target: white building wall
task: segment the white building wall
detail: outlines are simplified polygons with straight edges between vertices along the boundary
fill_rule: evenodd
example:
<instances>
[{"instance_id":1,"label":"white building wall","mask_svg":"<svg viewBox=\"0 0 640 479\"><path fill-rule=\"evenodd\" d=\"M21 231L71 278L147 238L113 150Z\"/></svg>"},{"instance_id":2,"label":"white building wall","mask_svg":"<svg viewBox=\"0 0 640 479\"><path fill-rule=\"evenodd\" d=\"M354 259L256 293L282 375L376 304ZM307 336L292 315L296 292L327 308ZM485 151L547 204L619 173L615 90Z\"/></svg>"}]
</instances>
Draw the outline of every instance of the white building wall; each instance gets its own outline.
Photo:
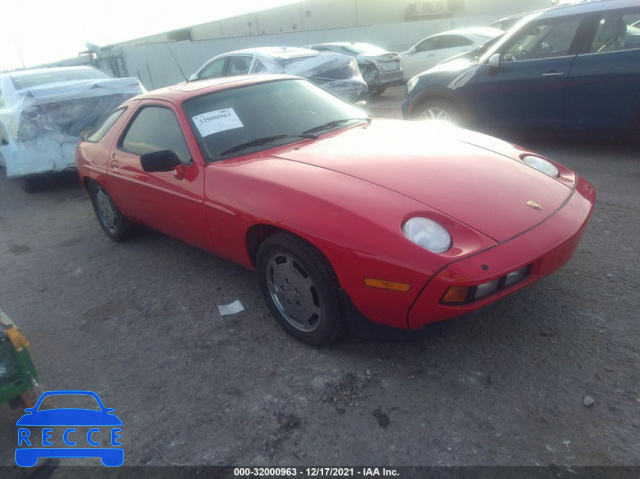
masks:
<instances>
[{"instance_id":1,"label":"white building wall","mask_svg":"<svg viewBox=\"0 0 640 479\"><path fill-rule=\"evenodd\" d=\"M292 33L313 30L405 22L405 15L410 4L418 2L439 2L446 7L451 0L302 0L296 3L258 12L221 20L199 24L191 27L192 40L198 40ZM551 6L551 0L458 0L464 5L463 14L456 14L454 18L461 16L476 17L480 16L502 17L513 14L545 8ZM120 43L120 45L146 44L162 41L167 41L169 37L165 32L160 34Z\"/></svg>"}]
</instances>

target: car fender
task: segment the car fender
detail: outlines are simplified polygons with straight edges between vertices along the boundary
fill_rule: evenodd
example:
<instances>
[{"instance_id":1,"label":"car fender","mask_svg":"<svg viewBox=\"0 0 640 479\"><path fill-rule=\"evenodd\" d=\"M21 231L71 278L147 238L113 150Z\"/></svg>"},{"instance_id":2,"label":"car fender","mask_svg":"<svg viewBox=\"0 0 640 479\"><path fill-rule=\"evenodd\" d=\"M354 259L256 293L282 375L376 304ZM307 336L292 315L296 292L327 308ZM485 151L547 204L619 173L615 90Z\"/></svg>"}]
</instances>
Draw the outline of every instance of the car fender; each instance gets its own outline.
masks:
<instances>
[{"instance_id":1,"label":"car fender","mask_svg":"<svg viewBox=\"0 0 640 479\"><path fill-rule=\"evenodd\" d=\"M341 288L347 291L356 307L371 320L407 328L406 314L417 293L432 274L450 262L451 258L431 253L413 244L405 238L400 226L413 214L437 214L423 204L377 185L335 171L274 157L257 160L241 159L208 165L206 173L205 202L216 254L251 269L255 268L255 254L248 239L256 229L266 232L287 231L307 241L323 253L333 267ZM402 293L364 287L365 277L411 284L410 292Z\"/></svg>"}]
</instances>

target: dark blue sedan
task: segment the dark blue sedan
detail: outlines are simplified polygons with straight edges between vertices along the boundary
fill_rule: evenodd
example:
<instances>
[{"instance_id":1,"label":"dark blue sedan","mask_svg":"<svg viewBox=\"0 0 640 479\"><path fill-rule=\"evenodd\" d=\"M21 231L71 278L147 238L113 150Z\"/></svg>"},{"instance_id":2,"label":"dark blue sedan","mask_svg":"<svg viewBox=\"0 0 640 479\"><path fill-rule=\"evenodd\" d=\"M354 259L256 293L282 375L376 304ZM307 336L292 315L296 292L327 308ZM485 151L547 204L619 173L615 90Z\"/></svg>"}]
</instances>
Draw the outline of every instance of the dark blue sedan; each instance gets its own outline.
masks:
<instances>
[{"instance_id":1,"label":"dark blue sedan","mask_svg":"<svg viewBox=\"0 0 640 479\"><path fill-rule=\"evenodd\" d=\"M407 82L406 97L402 108L404 119L444 120L472 128L520 128L640 131L640 3L636 0L612 0L553 8L531 16L518 27L508 33L478 58L447 62L414 77Z\"/></svg>"}]
</instances>

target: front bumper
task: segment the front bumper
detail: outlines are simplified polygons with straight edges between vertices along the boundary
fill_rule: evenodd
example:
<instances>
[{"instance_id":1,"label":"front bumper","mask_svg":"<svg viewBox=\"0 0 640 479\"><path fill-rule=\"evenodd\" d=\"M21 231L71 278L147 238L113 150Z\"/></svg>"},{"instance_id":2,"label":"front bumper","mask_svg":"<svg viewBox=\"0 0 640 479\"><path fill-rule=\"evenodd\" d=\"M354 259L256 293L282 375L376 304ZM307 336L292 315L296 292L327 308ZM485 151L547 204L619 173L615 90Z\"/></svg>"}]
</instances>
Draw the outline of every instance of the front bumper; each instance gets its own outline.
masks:
<instances>
[{"instance_id":1,"label":"front bumper","mask_svg":"<svg viewBox=\"0 0 640 479\"><path fill-rule=\"evenodd\" d=\"M344 280L345 290L341 292L342 313L348 328L355 335L364 338L394 340L418 339L426 333L423 327L428 324L470 314L558 270L569 260L576 249L584 232L595 202L595 191L592 184L577 176L575 189L560 208L540 224L502 243L486 247L479 252L444 265L429 276L421 279L418 271L402 271L393 275L380 274L379 276L414 285L418 289L415 294L378 290L370 288L354 289ZM470 288L498 279L523 268L527 268L527 276L515 283L486 296L457 305L443 304L442 299L450 286L466 286Z\"/></svg>"},{"instance_id":2,"label":"front bumper","mask_svg":"<svg viewBox=\"0 0 640 479\"><path fill-rule=\"evenodd\" d=\"M494 302L558 270L569 260L577 248L593 209L595 198L595 191L591 184L582 178L578 178L576 188L570 198L559 210L540 225L509 240L471 256L449 264L432 277L425 285L408 312L407 318L409 329L418 329L426 324L467 314ZM475 286L496 280L514 271L526 267L530 267L528 276L516 283L478 300L459 305L444 304L440 302L450 286Z\"/></svg>"}]
</instances>

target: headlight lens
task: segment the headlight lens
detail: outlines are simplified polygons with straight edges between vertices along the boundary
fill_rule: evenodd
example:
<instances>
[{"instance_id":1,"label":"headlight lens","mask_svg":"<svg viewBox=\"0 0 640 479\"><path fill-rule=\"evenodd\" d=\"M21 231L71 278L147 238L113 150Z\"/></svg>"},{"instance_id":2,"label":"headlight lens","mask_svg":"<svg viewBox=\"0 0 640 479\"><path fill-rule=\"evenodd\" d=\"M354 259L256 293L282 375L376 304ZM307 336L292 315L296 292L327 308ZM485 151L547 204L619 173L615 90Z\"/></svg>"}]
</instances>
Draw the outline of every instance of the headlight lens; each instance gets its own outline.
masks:
<instances>
[{"instance_id":1,"label":"headlight lens","mask_svg":"<svg viewBox=\"0 0 640 479\"><path fill-rule=\"evenodd\" d=\"M403 232L408 239L414 243L434 253L442 253L450 249L451 245L451 238L446 229L436 222L425 218L417 217L409 220L402 227Z\"/></svg>"},{"instance_id":2,"label":"headlight lens","mask_svg":"<svg viewBox=\"0 0 640 479\"><path fill-rule=\"evenodd\" d=\"M539 157L530 155L522 158L523 162L537 170L546 174L552 177L558 177L559 173L558 169L551 163L548 161Z\"/></svg>"},{"instance_id":3,"label":"headlight lens","mask_svg":"<svg viewBox=\"0 0 640 479\"><path fill-rule=\"evenodd\" d=\"M407 83L406 89L406 93L408 96L417 84L419 80L419 77L417 76L413 76Z\"/></svg>"}]
</instances>

